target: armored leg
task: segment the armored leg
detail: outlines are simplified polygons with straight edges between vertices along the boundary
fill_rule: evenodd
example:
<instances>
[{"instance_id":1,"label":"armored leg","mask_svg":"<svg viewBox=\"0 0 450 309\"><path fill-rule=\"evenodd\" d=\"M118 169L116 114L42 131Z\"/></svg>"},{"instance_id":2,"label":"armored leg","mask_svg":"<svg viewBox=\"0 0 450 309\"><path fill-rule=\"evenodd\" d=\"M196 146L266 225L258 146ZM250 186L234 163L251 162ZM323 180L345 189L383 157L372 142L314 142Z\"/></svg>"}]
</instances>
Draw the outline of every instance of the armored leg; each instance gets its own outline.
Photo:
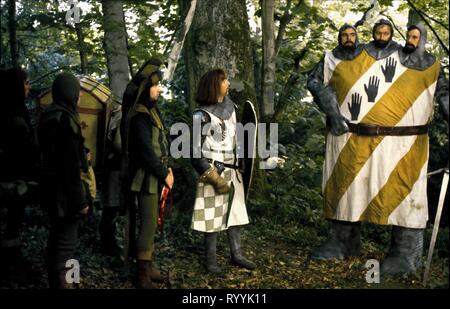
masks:
<instances>
[{"instance_id":1,"label":"armored leg","mask_svg":"<svg viewBox=\"0 0 450 309\"><path fill-rule=\"evenodd\" d=\"M406 228L398 226L393 226L392 231L390 248L386 258L381 266L381 275L390 275L412 273L422 266L423 242L423 229Z\"/></svg>"},{"instance_id":2,"label":"armored leg","mask_svg":"<svg viewBox=\"0 0 450 309\"><path fill-rule=\"evenodd\" d=\"M323 244L313 251L311 258L319 260L336 259L343 259L352 256L358 256L361 250L360 229L360 222L354 223L334 220L330 222L329 237Z\"/></svg>"}]
</instances>

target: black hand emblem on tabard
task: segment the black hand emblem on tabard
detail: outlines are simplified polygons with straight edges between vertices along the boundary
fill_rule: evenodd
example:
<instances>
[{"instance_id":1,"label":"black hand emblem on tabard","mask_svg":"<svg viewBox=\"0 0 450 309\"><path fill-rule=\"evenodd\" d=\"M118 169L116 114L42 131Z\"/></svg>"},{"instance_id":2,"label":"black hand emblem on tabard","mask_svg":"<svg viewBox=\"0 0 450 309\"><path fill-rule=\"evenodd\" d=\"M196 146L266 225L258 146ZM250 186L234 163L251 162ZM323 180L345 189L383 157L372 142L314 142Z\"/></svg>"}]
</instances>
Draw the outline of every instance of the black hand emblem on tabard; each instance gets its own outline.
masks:
<instances>
[{"instance_id":1,"label":"black hand emblem on tabard","mask_svg":"<svg viewBox=\"0 0 450 309\"><path fill-rule=\"evenodd\" d=\"M368 102L375 102L376 97L378 92L378 88L380 83L380 79L379 78L375 76L371 76L369 79L369 83L368 85L364 84L364 88L366 93L368 97Z\"/></svg>"},{"instance_id":2,"label":"black hand emblem on tabard","mask_svg":"<svg viewBox=\"0 0 450 309\"><path fill-rule=\"evenodd\" d=\"M385 82L387 83L391 83L395 74L395 73L397 62L394 58L390 57L386 60L386 63L384 67L382 66L381 68L383 73L385 77Z\"/></svg>"},{"instance_id":3,"label":"black hand emblem on tabard","mask_svg":"<svg viewBox=\"0 0 450 309\"><path fill-rule=\"evenodd\" d=\"M351 120L353 121L357 121L360 113L361 104L362 100L362 96L358 93L357 93L352 94L351 106L349 102L347 102L348 108L351 114Z\"/></svg>"}]
</instances>

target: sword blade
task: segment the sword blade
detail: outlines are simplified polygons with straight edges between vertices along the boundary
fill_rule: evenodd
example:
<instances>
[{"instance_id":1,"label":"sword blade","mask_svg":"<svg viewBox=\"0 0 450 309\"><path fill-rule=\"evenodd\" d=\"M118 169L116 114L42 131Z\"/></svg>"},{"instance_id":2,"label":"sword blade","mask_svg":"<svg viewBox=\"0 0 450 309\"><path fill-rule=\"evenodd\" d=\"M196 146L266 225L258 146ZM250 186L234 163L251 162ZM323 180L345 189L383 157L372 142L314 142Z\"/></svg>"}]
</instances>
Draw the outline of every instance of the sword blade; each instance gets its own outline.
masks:
<instances>
[{"instance_id":1,"label":"sword blade","mask_svg":"<svg viewBox=\"0 0 450 309\"><path fill-rule=\"evenodd\" d=\"M440 220L443 207L444 203L449 180L449 171L447 168L444 173L440 193L437 211L435 219L434 224L428 255L424 273L423 284L425 286L428 280L431 263L436 240L439 228Z\"/></svg>"}]
</instances>

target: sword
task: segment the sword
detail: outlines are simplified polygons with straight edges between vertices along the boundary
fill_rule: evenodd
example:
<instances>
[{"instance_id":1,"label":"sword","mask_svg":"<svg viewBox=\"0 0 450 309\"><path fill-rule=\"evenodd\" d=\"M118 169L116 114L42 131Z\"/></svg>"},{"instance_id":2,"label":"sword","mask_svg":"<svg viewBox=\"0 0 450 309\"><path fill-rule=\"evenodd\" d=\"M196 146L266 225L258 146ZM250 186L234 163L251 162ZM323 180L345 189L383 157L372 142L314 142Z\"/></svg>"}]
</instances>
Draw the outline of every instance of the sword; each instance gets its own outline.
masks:
<instances>
[{"instance_id":1,"label":"sword","mask_svg":"<svg viewBox=\"0 0 450 309\"><path fill-rule=\"evenodd\" d=\"M449 180L449 170L448 165L444 170L443 180L442 182L439 199L437 211L435 219L434 224L430 246L428 251L428 255L424 273L423 284L425 286L427 282L429 275L430 268L432 260L434 248L438 233L441 215L444 203Z\"/></svg>"}]
</instances>

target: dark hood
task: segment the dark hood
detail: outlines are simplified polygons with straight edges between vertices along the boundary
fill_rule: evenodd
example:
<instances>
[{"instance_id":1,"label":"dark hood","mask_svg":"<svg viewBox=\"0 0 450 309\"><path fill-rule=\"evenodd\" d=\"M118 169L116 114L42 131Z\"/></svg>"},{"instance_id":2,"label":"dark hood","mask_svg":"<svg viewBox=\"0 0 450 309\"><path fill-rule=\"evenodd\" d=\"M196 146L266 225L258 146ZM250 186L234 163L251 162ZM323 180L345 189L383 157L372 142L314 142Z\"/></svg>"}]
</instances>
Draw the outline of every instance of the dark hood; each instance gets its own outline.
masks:
<instances>
[{"instance_id":1,"label":"dark hood","mask_svg":"<svg viewBox=\"0 0 450 309\"><path fill-rule=\"evenodd\" d=\"M46 113L48 114L56 112L64 112L69 115L74 122L80 127L80 119L77 110L77 105L80 89L80 84L77 78L73 74L69 73L60 73L55 79L52 86L52 93L53 103L46 109Z\"/></svg>"},{"instance_id":2,"label":"dark hood","mask_svg":"<svg viewBox=\"0 0 450 309\"><path fill-rule=\"evenodd\" d=\"M75 113L76 113L77 103L79 96L80 88L80 84L77 78L71 73L63 72L56 77L53 83L52 88L52 97L55 104L61 105Z\"/></svg>"}]
</instances>

